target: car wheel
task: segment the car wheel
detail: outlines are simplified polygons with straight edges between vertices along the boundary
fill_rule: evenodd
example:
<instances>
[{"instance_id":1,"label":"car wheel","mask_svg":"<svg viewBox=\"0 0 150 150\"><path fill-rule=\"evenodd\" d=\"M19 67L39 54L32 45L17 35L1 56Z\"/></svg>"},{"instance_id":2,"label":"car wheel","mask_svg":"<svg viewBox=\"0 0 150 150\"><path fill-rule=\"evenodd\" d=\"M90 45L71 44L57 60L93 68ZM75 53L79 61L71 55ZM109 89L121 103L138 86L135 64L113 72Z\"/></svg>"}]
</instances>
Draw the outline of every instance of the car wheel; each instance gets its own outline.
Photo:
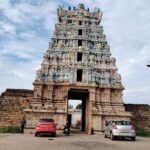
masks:
<instances>
[{"instance_id":1,"label":"car wheel","mask_svg":"<svg viewBox=\"0 0 150 150\"><path fill-rule=\"evenodd\" d=\"M110 136L111 140L114 140L115 139L113 133L111 133Z\"/></svg>"},{"instance_id":2,"label":"car wheel","mask_svg":"<svg viewBox=\"0 0 150 150\"><path fill-rule=\"evenodd\" d=\"M35 137L39 136L39 133L37 131L35 134Z\"/></svg>"},{"instance_id":3,"label":"car wheel","mask_svg":"<svg viewBox=\"0 0 150 150\"><path fill-rule=\"evenodd\" d=\"M55 137L56 137L56 133L52 133L52 136Z\"/></svg>"},{"instance_id":4,"label":"car wheel","mask_svg":"<svg viewBox=\"0 0 150 150\"><path fill-rule=\"evenodd\" d=\"M131 140L134 141L136 140L136 137L131 137Z\"/></svg>"}]
</instances>

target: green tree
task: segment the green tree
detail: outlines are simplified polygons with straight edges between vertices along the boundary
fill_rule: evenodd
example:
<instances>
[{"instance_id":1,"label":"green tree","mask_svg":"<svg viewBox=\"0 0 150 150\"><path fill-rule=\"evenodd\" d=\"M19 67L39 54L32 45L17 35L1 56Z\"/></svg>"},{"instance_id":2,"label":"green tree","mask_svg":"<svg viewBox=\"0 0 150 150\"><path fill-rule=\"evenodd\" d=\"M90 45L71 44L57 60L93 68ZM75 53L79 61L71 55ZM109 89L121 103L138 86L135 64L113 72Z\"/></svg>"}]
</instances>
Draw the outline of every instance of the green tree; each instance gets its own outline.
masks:
<instances>
[{"instance_id":1,"label":"green tree","mask_svg":"<svg viewBox=\"0 0 150 150\"><path fill-rule=\"evenodd\" d=\"M81 111L82 107L82 103L81 103L77 105L76 108L76 109L80 109Z\"/></svg>"}]
</instances>

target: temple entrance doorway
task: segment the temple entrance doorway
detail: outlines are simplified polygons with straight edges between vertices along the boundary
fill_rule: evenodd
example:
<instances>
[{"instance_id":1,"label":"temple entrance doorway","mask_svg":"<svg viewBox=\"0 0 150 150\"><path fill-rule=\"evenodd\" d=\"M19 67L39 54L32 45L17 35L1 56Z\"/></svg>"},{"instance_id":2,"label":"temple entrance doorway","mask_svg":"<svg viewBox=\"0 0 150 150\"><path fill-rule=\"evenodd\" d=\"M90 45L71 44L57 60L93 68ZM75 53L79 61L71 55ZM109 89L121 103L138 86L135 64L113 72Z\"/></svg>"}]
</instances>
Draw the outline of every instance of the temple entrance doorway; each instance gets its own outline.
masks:
<instances>
[{"instance_id":1,"label":"temple entrance doorway","mask_svg":"<svg viewBox=\"0 0 150 150\"><path fill-rule=\"evenodd\" d=\"M78 89L70 89L68 92L68 103L67 107L68 105L67 112L67 119L71 126L73 127L73 124L75 127L75 124L72 123L76 120L74 119L80 119L75 121L77 121L76 123L76 126L78 130L78 131L87 132L88 134L89 128L89 121L90 117L89 108L89 94L88 90ZM79 106L81 108L79 109L73 110L76 111L75 113L70 111L69 106L69 100L75 101L80 100ZM80 118L79 116L80 114Z\"/></svg>"}]
</instances>

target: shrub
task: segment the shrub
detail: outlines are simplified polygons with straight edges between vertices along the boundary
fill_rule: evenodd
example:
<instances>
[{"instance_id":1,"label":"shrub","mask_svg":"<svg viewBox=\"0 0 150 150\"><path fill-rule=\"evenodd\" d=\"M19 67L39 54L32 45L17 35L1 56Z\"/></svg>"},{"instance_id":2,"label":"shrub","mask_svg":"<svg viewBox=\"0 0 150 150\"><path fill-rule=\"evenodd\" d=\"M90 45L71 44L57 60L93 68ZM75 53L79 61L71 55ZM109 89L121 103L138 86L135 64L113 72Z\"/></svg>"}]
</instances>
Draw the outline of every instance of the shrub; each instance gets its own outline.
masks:
<instances>
[{"instance_id":1,"label":"shrub","mask_svg":"<svg viewBox=\"0 0 150 150\"><path fill-rule=\"evenodd\" d=\"M137 128L136 135L137 133L137 137L138 136L150 137L150 131L147 131L141 128Z\"/></svg>"},{"instance_id":2,"label":"shrub","mask_svg":"<svg viewBox=\"0 0 150 150\"><path fill-rule=\"evenodd\" d=\"M0 128L0 133L20 133L20 127L18 126L7 126L9 127L4 127Z\"/></svg>"}]
</instances>

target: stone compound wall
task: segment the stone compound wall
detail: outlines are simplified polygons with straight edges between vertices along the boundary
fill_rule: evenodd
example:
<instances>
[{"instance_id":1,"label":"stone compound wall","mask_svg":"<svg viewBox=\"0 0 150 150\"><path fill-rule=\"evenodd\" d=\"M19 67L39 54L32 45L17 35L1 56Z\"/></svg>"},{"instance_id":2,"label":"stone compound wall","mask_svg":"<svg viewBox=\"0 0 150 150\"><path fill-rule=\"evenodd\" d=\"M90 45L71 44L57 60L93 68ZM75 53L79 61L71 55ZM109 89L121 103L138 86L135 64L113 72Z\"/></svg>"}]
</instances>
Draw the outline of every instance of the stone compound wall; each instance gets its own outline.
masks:
<instances>
[{"instance_id":1,"label":"stone compound wall","mask_svg":"<svg viewBox=\"0 0 150 150\"><path fill-rule=\"evenodd\" d=\"M133 115L131 119L134 123L135 122L137 127L143 128L147 130L150 130L150 106L145 104L124 104L126 111L130 111Z\"/></svg>"},{"instance_id":2,"label":"stone compound wall","mask_svg":"<svg viewBox=\"0 0 150 150\"><path fill-rule=\"evenodd\" d=\"M24 114L23 110L30 107L30 103L33 99L33 92L32 90L18 89L8 89L0 95L0 127L6 126L15 125L20 123L20 119ZM138 127L141 127L147 130L150 130L150 107L149 105L135 104L124 104L125 108L125 110L130 112L133 114L132 121L134 121ZM28 112L28 117L32 117L32 112ZM39 115L42 115L37 113L37 117L39 118ZM60 120L60 118L58 119L59 118L55 118L56 120ZM46 113L44 112L43 112L45 117ZM64 120L62 121L61 119L61 122L64 122ZM66 118L64 117L65 118L61 118L62 119ZM52 114L54 113L49 113ZM33 119L32 121L34 121ZM30 123L29 121L28 123Z\"/></svg>"},{"instance_id":3,"label":"stone compound wall","mask_svg":"<svg viewBox=\"0 0 150 150\"><path fill-rule=\"evenodd\" d=\"M30 101L32 100L33 96L33 92L32 90L18 89L6 89L6 91L1 94L0 99L0 127L8 126L12 125L16 125L20 123L20 119L23 115L24 117L23 109L26 108Z\"/></svg>"}]
</instances>

